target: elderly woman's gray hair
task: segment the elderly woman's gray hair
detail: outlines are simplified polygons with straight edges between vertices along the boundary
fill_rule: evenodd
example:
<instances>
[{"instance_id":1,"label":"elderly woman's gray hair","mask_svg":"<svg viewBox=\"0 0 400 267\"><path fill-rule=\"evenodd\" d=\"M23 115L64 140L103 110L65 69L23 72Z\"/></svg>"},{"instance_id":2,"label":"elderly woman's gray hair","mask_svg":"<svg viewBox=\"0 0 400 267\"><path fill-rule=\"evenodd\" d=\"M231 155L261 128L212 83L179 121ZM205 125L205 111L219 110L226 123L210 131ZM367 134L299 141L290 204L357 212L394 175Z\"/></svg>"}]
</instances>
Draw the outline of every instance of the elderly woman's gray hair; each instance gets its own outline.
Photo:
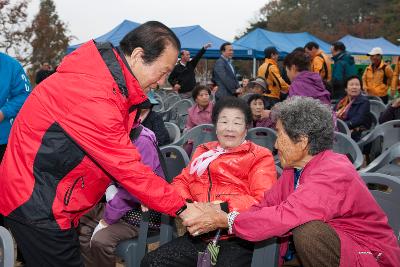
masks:
<instances>
[{"instance_id":1,"label":"elderly woman's gray hair","mask_svg":"<svg viewBox=\"0 0 400 267\"><path fill-rule=\"evenodd\" d=\"M295 143L299 142L301 137L307 137L309 145L309 154L314 155L328 149L332 149L334 134L334 129L332 113L329 107L323 104L318 100L308 97L294 96L280 103L276 104L272 110L272 118L276 121L280 120L285 131L291 140Z\"/></svg>"}]
</instances>

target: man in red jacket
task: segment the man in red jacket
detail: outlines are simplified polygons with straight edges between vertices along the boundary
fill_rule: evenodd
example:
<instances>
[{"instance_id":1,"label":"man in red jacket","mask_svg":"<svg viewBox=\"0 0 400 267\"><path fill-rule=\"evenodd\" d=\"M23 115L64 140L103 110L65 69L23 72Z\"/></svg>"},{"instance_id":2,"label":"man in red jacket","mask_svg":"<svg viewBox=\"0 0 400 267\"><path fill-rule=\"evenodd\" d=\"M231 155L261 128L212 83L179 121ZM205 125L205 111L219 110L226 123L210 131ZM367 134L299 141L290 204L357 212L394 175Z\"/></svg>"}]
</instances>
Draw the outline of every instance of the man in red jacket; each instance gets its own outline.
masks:
<instances>
[{"instance_id":1,"label":"man in red jacket","mask_svg":"<svg viewBox=\"0 0 400 267\"><path fill-rule=\"evenodd\" d=\"M25 103L15 121L11 132L8 146L0 170L0 213L7 217L7 222L29 266L83 266L79 248L79 243L75 229L81 216L87 212L100 200L111 181L116 181L148 207L174 216L179 215L184 218L200 212L191 204L187 204L171 186L140 162L140 155L128 137L135 118L137 106L148 100L142 89L156 83L163 83L168 73L173 69L180 47L180 42L171 30L159 22L147 22L126 35L121 42L119 48L115 48L109 43L88 42L65 58L54 74L39 85Z\"/></svg>"}]
</instances>

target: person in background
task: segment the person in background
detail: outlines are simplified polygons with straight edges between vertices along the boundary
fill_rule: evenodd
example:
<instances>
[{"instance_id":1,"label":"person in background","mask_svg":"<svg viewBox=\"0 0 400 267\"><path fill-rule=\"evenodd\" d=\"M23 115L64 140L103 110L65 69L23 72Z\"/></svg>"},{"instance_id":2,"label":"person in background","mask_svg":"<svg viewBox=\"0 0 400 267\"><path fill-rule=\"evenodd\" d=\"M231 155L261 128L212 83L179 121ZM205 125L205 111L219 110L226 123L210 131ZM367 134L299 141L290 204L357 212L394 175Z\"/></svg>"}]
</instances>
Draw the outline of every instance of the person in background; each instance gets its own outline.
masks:
<instances>
[{"instance_id":1,"label":"person in background","mask_svg":"<svg viewBox=\"0 0 400 267\"><path fill-rule=\"evenodd\" d=\"M271 120L270 115L270 110L265 110L264 99L262 95L258 94L253 94L255 95L250 96L247 102L250 107L253 121L252 122L252 127L260 127L275 128L275 123Z\"/></svg>"},{"instance_id":2,"label":"person in background","mask_svg":"<svg viewBox=\"0 0 400 267\"><path fill-rule=\"evenodd\" d=\"M197 85L192 92L193 101L195 101L195 105L188 109L188 116L184 132L198 125L203 124L211 124L211 119L213 104L210 100L211 91L207 86Z\"/></svg>"},{"instance_id":3,"label":"person in background","mask_svg":"<svg viewBox=\"0 0 400 267\"><path fill-rule=\"evenodd\" d=\"M240 85L242 89L240 95L238 96L242 96L246 94L250 93L249 83L250 79L246 77L243 77L241 83L241 85Z\"/></svg>"},{"instance_id":4,"label":"person in background","mask_svg":"<svg viewBox=\"0 0 400 267\"><path fill-rule=\"evenodd\" d=\"M189 164L173 181L172 185L178 190L183 198L202 203L202 205L213 206L221 211L244 211L254 204L258 203L264 192L269 190L276 181L276 170L272 154L268 149L245 140L246 135L251 123L251 112L246 102L240 98L226 97L215 104L212 115L212 121L216 128L217 141L206 143L197 147ZM215 232L194 237L187 234L177 238L146 255L142 261L141 267L153 266L178 267L196 266L198 252L203 252L216 233ZM254 244L229 235L224 229L218 244L220 248L216 266L228 266L235 267L250 266L254 248Z\"/></svg>"},{"instance_id":5,"label":"person in background","mask_svg":"<svg viewBox=\"0 0 400 267\"><path fill-rule=\"evenodd\" d=\"M379 118L379 123L381 124L388 121L393 120L400 120L400 98L396 98L398 99L394 99L387 107L381 114Z\"/></svg>"},{"instance_id":6,"label":"person in background","mask_svg":"<svg viewBox=\"0 0 400 267\"><path fill-rule=\"evenodd\" d=\"M221 56L216 62L213 69L212 80L217 84L218 88L215 95L216 97L216 101L226 96L235 96L241 93L241 89L236 77L236 72L234 67L232 63L232 59L234 52L232 44L228 42L222 44L220 48Z\"/></svg>"},{"instance_id":7,"label":"person in background","mask_svg":"<svg viewBox=\"0 0 400 267\"><path fill-rule=\"evenodd\" d=\"M275 145L283 168L283 172L277 183L266 193L260 203L243 212L230 211L229 214L211 207L201 206L205 212L196 218L186 220L182 223L188 227L189 233L198 236L221 227L240 238L254 242L277 237L280 245L280 266L294 266L343 267L347 266L378 267L389 267L400 266L400 250L397 237L388 223L388 218L371 193L355 168L346 156L332 151L334 139L334 130L331 110L319 101L308 97L291 97L283 102L277 104L272 111L272 117L276 119L277 139Z\"/></svg>"},{"instance_id":8,"label":"person in background","mask_svg":"<svg viewBox=\"0 0 400 267\"><path fill-rule=\"evenodd\" d=\"M13 122L26 99L29 95L31 91L31 86L28 78L24 70L19 62L6 54L0 52L0 128L0 164L2 160L6 149L11 128Z\"/></svg>"},{"instance_id":9,"label":"person in background","mask_svg":"<svg viewBox=\"0 0 400 267\"><path fill-rule=\"evenodd\" d=\"M206 43L199 51L191 61L190 58L190 52L186 50L182 50L180 53L181 58L175 66L168 79L169 83L173 86L173 90L178 92L182 98L190 98L192 91L196 84L195 73L195 69L201 58L209 47L211 47L211 43Z\"/></svg>"},{"instance_id":10,"label":"person in background","mask_svg":"<svg viewBox=\"0 0 400 267\"><path fill-rule=\"evenodd\" d=\"M139 118L142 125L150 130L155 133L157 141L159 146L163 146L171 143L169 135L162 118L158 113L152 110L152 107L159 104L157 100L154 97L154 92L150 90L151 91L145 90L143 91L147 92L147 96L149 101L149 105L141 107L140 117Z\"/></svg>"},{"instance_id":11,"label":"person in background","mask_svg":"<svg viewBox=\"0 0 400 267\"><path fill-rule=\"evenodd\" d=\"M305 46L304 48L306 53L311 57L311 66L310 70L313 72L318 73L325 84L329 84L331 80L332 77L331 62L330 58L320 49L319 45L315 42L308 42Z\"/></svg>"},{"instance_id":12,"label":"person in background","mask_svg":"<svg viewBox=\"0 0 400 267\"><path fill-rule=\"evenodd\" d=\"M400 55L397 59L397 64L396 62L395 66L392 79L391 90L391 96L395 96L397 92L399 92L398 88L400 76Z\"/></svg>"},{"instance_id":13,"label":"person in background","mask_svg":"<svg viewBox=\"0 0 400 267\"><path fill-rule=\"evenodd\" d=\"M270 93L264 94L268 100L266 104L266 108L271 109L278 101L279 103L282 94L287 94L289 86L283 79L280 72L278 65L279 51L274 47L267 47L264 51L265 58L265 62L259 67L257 76L262 77L266 80L267 86L265 86L269 89Z\"/></svg>"},{"instance_id":14,"label":"person in background","mask_svg":"<svg viewBox=\"0 0 400 267\"><path fill-rule=\"evenodd\" d=\"M267 109L268 109L270 104L269 99L266 95L270 93L270 90L268 90L267 84L265 79L262 77L257 77L257 78L250 80L249 84L250 92L254 94L261 95L264 102L264 108Z\"/></svg>"},{"instance_id":15,"label":"person in background","mask_svg":"<svg viewBox=\"0 0 400 267\"><path fill-rule=\"evenodd\" d=\"M299 51L294 51L286 56L283 63L286 69L288 77L292 81L289 88L288 97L297 96L305 96L320 100L322 103L330 106L330 93L325 87L319 74L314 72L310 72L310 57L306 53Z\"/></svg>"},{"instance_id":16,"label":"person in background","mask_svg":"<svg viewBox=\"0 0 400 267\"><path fill-rule=\"evenodd\" d=\"M9 136L13 122L26 99L31 91L31 86L26 74L19 62L6 54L0 52L0 125L0 163L1 163L7 147ZM3 215L0 214L0 226L4 226Z\"/></svg>"},{"instance_id":17,"label":"person in background","mask_svg":"<svg viewBox=\"0 0 400 267\"><path fill-rule=\"evenodd\" d=\"M339 42L333 42L331 46L332 58L334 62L332 73L332 78L331 82L332 88L332 99L339 99L343 98L346 94L345 90L346 86L345 84L348 78L352 76L356 75L356 71L354 57L349 54L346 50L345 46L342 42L338 41Z\"/></svg>"},{"instance_id":18,"label":"person in background","mask_svg":"<svg viewBox=\"0 0 400 267\"><path fill-rule=\"evenodd\" d=\"M52 74L54 73L54 72L51 67L49 63L47 62L42 62L40 70L36 73L36 77L35 79L36 85L37 85Z\"/></svg>"},{"instance_id":19,"label":"person in background","mask_svg":"<svg viewBox=\"0 0 400 267\"><path fill-rule=\"evenodd\" d=\"M362 90L362 82L360 78L356 75L348 78L345 84L346 86L346 91L347 95L339 101L335 107L336 115L337 117L345 122L351 131L351 136L353 140L358 141L361 139L361 135L363 131L368 130L371 126L372 122L370 116L370 103L367 97L361 94Z\"/></svg>"},{"instance_id":20,"label":"person in background","mask_svg":"<svg viewBox=\"0 0 400 267\"><path fill-rule=\"evenodd\" d=\"M370 58L371 64L366 68L362 77L363 83L363 88L368 95L376 96L380 97L385 104L389 103L388 102L388 88L391 84L392 80L393 72L390 66L384 63L382 59L383 52L380 47L375 47L367 54Z\"/></svg>"}]
</instances>

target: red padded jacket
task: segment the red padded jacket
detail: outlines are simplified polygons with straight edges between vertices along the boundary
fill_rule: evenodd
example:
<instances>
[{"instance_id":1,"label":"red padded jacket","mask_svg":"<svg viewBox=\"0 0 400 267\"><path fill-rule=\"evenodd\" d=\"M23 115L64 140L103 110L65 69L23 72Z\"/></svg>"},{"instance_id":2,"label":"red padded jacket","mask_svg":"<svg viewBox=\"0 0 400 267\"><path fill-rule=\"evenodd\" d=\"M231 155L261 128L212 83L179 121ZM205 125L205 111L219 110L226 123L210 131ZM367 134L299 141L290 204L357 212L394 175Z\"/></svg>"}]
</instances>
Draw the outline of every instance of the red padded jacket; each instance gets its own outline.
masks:
<instances>
[{"instance_id":1,"label":"red padded jacket","mask_svg":"<svg viewBox=\"0 0 400 267\"><path fill-rule=\"evenodd\" d=\"M124 57L108 43L96 43L90 41L65 58L55 73L36 87L20 111L15 121L11 132L7 150L0 168L0 213L21 222L48 229L68 229L78 224L79 218L100 200L111 180L115 180L148 207L172 215L184 205L184 199L176 192L174 188L152 172L150 168L140 163L140 155L128 137L135 113L135 106L147 100L138 82L131 72Z\"/></svg>"},{"instance_id":2,"label":"red padded jacket","mask_svg":"<svg viewBox=\"0 0 400 267\"><path fill-rule=\"evenodd\" d=\"M276 181L277 174L272 153L267 149L248 141L243 144L218 157L218 158L211 162L207 170L199 177L195 174L190 175L190 164L183 170L181 174L174 178L173 185L185 199L189 199L200 202L220 200L228 203L229 210L243 211L256 204L262 199L264 192L270 189ZM211 142L199 146L196 150L192 158L195 159L201 154L218 146L218 142Z\"/></svg>"}]
</instances>

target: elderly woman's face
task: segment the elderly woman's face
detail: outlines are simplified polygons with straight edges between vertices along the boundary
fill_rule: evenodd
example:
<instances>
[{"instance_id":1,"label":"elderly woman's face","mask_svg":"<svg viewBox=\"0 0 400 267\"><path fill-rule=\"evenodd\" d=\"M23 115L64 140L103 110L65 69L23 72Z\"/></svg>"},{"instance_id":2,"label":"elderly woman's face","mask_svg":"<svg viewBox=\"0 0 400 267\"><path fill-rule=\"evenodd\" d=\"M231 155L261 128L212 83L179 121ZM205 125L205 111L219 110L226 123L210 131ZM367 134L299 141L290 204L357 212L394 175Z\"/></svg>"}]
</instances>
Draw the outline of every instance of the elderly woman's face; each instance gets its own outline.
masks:
<instances>
[{"instance_id":1,"label":"elderly woman's face","mask_svg":"<svg viewBox=\"0 0 400 267\"><path fill-rule=\"evenodd\" d=\"M257 117L261 116L261 114L264 109L264 103L262 99L258 99L251 101L250 106L250 107L253 117Z\"/></svg>"},{"instance_id":2,"label":"elderly woman's face","mask_svg":"<svg viewBox=\"0 0 400 267\"><path fill-rule=\"evenodd\" d=\"M307 154L308 151L305 150L303 142L294 143L289 137L284 129L282 124L280 120L278 120L276 125L277 135L277 139L275 145L275 147L278 151L280 161L283 168L290 167L297 167L302 166L301 163L304 158Z\"/></svg>"},{"instance_id":3,"label":"elderly woman's face","mask_svg":"<svg viewBox=\"0 0 400 267\"><path fill-rule=\"evenodd\" d=\"M195 101L198 105L202 107L206 107L208 106L210 101L209 99L210 95L209 96L208 90L201 90L197 96L195 100Z\"/></svg>"},{"instance_id":4,"label":"elderly woman's face","mask_svg":"<svg viewBox=\"0 0 400 267\"><path fill-rule=\"evenodd\" d=\"M221 147L226 149L229 148L233 148L239 146L244 140L247 133L246 125L245 120L245 116L241 110L233 108L223 108L220 113L216 125L216 135Z\"/></svg>"},{"instance_id":5,"label":"elderly woman's face","mask_svg":"<svg viewBox=\"0 0 400 267\"><path fill-rule=\"evenodd\" d=\"M353 98L361 94L361 85L359 80L355 78L350 80L347 83L346 91L348 96L351 96L349 97Z\"/></svg>"}]
</instances>

